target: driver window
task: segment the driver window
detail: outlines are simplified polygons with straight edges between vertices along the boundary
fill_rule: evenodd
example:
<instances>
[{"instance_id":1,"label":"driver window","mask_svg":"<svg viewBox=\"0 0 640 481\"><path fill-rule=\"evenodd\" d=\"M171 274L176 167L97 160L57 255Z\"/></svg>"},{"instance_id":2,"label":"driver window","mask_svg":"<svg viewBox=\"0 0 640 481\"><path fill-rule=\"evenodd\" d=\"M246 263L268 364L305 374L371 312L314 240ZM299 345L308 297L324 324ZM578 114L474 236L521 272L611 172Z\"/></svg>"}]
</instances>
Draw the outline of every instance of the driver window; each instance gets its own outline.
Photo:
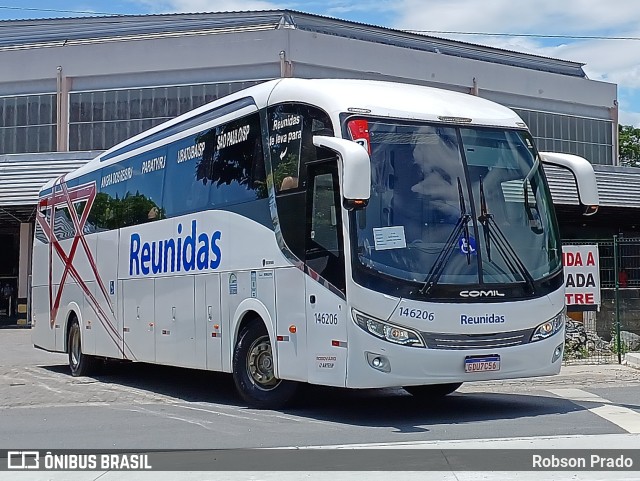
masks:
<instances>
[{"instance_id":1,"label":"driver window","mask_svg":"<svg viewBox=\"0 0 640 481\"><path fill-rule=\"evenodd\" d=\"M336 214L336 207L334 202L335 194L333 187L333 178L331 173L327 173L316 176L313 189L312 224L310 236L312 240L331 253L337 254L338 250L338 240Z\"/></svg>"},{"instance_id":2,"label":"driver window","mask_svg":"<svg viewBox=\"0 0 640 481\"><path fill-rule=\"evenodd\" d=\"M308 267L321 276L342 292L345 292L345 267L341 227L340 199L337 166L336 159L308 165L308 177L310 185L307 200L307 207L308 211L306 233L306 250L305 261Z\"/></svg>"}]
</instances>

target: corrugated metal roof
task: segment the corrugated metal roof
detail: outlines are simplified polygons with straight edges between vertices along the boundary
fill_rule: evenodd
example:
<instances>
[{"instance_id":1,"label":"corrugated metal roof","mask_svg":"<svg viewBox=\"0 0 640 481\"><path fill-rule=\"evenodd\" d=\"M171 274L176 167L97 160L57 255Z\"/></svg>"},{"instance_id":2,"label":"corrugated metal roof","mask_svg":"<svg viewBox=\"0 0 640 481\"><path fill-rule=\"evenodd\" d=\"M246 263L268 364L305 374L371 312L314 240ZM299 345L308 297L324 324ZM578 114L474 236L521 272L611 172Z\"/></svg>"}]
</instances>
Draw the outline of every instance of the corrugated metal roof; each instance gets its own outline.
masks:
<instances>
[{"instance_id":1,"label":"corrugated metal roof","mask_svg":"<svg viewBox=\"0 0 640 481\"><path fill-rule=\"evenodd\" d=\"M11 20L0 21L0 49L33 48L40 46L56 46L87 41L109 40L193 33L216 33L285 28L291 28L354 39L391 45L471 59L579 77L587 77L580 63L528 54L475 44L445 39L366 24L288 10L266 10L264 11L150 15L103 16L55 19Z\"/></svg>"},{"instance_id":2,"label":"corrugated metal roof","mask_svg":"<svg viewBox=\"0 0 640 481\"><path fill-rule=\"evenodd\" d=\"M613 207L640 208L640 168L606 166L594 165L601 207ZM546 166L544 168L549 182L553 200L556 204L578 205L577 190L573 176L567 170Z\"/></svg>"},{"instance_id":3,"label":"corrugated metal roof","mask_svg":"<svg viewBox=\"0 0 640 481\"><path fill-rule=\"evenodd\" d=\"M584 64L575 62L502 49L470 43L441 38L355 22L329 18L317 15L303 14L296 12L287 12L291 15L293 25L299 29L363 40L459 57L561 74L586 78L586 74L582 68Z\"/></svg>"},{"instance_id":4,"label":"corrugated metal roof","mask_svg":"<svg viewBox=\"0 0 640 481\"><path fill-rule=\"evenodd\" d=\"M76 169L98 155L99 152L77 152L0 155L0 207L29 206L35 206L37 202L39 189L48 181Z\"/></svg>"}]
</instances>

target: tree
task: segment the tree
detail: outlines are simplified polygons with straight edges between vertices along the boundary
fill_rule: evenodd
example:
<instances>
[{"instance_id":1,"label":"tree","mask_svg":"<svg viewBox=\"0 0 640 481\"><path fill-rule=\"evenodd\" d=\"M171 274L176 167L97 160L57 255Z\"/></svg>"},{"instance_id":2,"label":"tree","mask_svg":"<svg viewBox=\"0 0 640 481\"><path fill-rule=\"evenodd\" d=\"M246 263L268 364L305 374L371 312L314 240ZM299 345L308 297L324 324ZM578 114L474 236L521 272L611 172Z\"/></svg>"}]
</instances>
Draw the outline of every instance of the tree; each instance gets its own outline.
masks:
<instances>
[{"instance_id":1,"label":"tree","mask_svg":"<svg viewBox=\"0 0 640 481\"><path fill-rule=\"evenodd\" d=\"M640 129L633 126L623 125L619 125L619 156L620 164L625 166L640 167Z\"/></svg>"},{"instance_id":2,"label":"tree","mask_svg":"<svg viewBox=\"0 0 640 481\"><path fill-rule=\"evenodd\" d=\"M97 194L89 215L87 219L88 228L85 228L85 233L94 232L105 228L110 229L133 225L165 218L165 214L164 209L158 207L156 203L146 197L138 192L134 194L128 193L122 198L109 196L107 193L102 192Z\"/></svg>"}]
</instances>

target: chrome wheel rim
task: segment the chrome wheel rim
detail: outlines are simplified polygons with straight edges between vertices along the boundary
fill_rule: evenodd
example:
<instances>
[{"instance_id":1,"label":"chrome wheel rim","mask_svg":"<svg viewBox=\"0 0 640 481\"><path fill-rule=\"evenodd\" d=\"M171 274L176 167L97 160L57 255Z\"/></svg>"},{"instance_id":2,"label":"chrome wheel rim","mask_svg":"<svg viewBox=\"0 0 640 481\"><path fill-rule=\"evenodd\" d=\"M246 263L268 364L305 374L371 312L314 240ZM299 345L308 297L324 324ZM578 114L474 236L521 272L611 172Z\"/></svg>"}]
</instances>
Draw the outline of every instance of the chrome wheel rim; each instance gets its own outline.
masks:
<instances>
[{"instance_id":1,"label":"chrome wheel rim","mask_svg":"<svg viewBox=\"0 0 640 481\"><path fill-rule=\"evenodd\" d=\"M275 377L274 370L274 364L271 346L268 335L264 335L255 340L251 345L248 351L247 358L247 373L251 381L259 388L265 390L270 390L276 387L281 381Z\"/></svg>"}]
</instances>

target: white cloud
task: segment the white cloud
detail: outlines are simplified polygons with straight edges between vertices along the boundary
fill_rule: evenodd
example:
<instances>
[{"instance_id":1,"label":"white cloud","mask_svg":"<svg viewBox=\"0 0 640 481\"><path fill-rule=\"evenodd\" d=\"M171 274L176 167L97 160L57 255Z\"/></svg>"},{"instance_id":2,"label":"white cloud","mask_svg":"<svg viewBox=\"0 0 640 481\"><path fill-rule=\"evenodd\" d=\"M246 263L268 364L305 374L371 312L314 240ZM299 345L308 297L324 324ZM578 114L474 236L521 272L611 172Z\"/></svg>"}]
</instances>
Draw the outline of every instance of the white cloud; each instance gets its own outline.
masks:
<instances>
[{"instance_id":1,"label":"white cloud","mask_svg":"<svg viewBox=\"0 0 640 481\"><path fill-rule=\"evenodd\" d=\"M512 0L485 0L481 2L474 0L403 0L397 3L399 16L395 25L410 29L500 32L565 34L593 32L611 28L619 29L632 29L636 27L640 4L635 0L618 0L614 4L597 0L520 0L516 2Z\"/></svg>"},{"instance_id":2,"label":"white cloud","mask_svg":"<svg viewBox=\"0 0 640 481\"><path fill-rule=\"evenodd\" d=\"M139 2L144 4L155 13L192 12L223 12L282 9L284 4L263 0L161 0L139 0Z\"/></svg>"},{"instance_id":3,"label":"white cloud","mask_svg":"<svg viewBox=\"0 0 640 481\"><path fill-rule=\"evenodd\" d=\"M619 123L623 125L632 125L636 127L640 128L640 112L630 112L623 110L619 110Z\"/></svg>"},{"instance_id":4,"label":"white cloud","mask_svg":"<svg viewBox=\"0 0 640 481\"><path fill-rule=\"evenodd\" d=\"M381 19L378 24L400 29L413 30L592 36L640 37L640 3L636 0L618 0L614 3L600 0L482 0L376 0L281 0L138 0L155 13L166 12L199 12L291 9L358 20L358 13ZM622 88L640 90L640 41L595 39L545 38L522 36L480 36L433 34L439 36L511 50L586 63L584 70L591 79L616 83ZM621 122L637 124L640 117L640 104L634 104L630 98L621 100Z\"/></svg>"},{"instance_id":5,"label":"white cloud","mask_svg":"<svg viewBox=\"0 0 640 481\"><path fill-rule=\"evenodd\" d=\"M398 8L398 2L394 0L362 0L358 1L342 0L328 0L323 2L309 1L296 1L289 7L302 11L308 11L309 8L313 8L316 12L324 8L324 14L334 16L338 16L353 12L375 12L379 14L390 12L395 12Z\"/></svg>"},{"instance_id":6,"label":"white cloud","mask_svg":"<svg viewBox=\"0 0 640 481\"><path fill-rule=\"evenodd\" d=\"M397 10L397 2L393 0L363 0L359 1L343 0L287 0L279 1L257 0L137 0L137 2L143 4L155 13L166 12L212 12L235 11L267 10L288 9L339 17L352 12L369 12L374 11L378 13L391 12Z\"/></svg>"},{"instance_id":7,"label":"white cloud","mask_svg":"<svg viewBox=\"0 0 640 481\"><path fill-rule=\"evenodd\" d=\"M431 0L427 2L416 0L404 0L398 3L398 16L394 24L395 28L417 30L584 36L640 37L640 3L636 0L619 0L614 3L597 0L532 0L515 2L511 0ZM640 89L640 40L623 40L520 37L452 35L435 35L512 50L585 63L584 69L590 79L617 83L621 88ZM621 103L620 122L638 124L640 117L640 105Z\"/></svg>"}]
</instances>

